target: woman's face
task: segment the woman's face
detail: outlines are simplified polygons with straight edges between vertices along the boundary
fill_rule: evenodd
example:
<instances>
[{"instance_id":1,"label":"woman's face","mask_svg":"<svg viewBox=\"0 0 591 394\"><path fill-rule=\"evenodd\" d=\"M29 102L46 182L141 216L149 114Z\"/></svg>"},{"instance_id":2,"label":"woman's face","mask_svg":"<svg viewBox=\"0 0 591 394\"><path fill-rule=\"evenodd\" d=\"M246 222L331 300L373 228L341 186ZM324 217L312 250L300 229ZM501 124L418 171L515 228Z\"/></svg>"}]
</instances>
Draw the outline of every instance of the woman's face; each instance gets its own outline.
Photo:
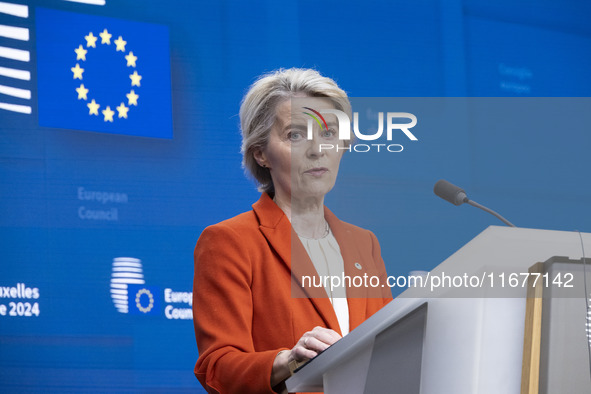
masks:
<instances>
[{"instance_id":1,"label":"woman's face","mask_svg":"<svg viewBox=\"0 0 591 394\"><path fill-rule=\"evenodd\" d=\"M262 151L255 153L255 157L259 163L268 167L273 180L276 196L285 199L289 198L301 200L310 198L317 199L323 197L335 184L343 149L337 151L336 146L343 148L343 144L338 141L338 123L335 115L324 115L328 128L319 126L316 121L312 121L313 129L313 137L310 141L307 137L308 120L313 118L303 112L312 113L307 107L319 111L326 109L335 109L330 100L322 98L302 97L282 102L276 109L276 121L270 132L269 142ZM334 147L328 150L329 145Z\"/></svg>"}]
</instances>

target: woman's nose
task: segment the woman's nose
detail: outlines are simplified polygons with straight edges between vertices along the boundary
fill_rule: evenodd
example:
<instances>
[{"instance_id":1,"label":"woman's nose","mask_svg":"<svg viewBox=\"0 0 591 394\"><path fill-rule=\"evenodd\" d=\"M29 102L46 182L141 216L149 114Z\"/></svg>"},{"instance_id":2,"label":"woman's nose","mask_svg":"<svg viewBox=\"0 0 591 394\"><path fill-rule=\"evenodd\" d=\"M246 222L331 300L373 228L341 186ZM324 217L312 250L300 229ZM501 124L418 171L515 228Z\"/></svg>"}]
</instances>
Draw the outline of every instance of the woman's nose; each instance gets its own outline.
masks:
<instances>
[{"instance_id":1,"label":"woman's nose","mask_svg":"<svg viewBox=\"0 0 591 394\"><path fill-rule=\"evenodd\" d=\"M319 133L317 132L313 132L312 135L312 139L308 139L308 147L306 152L309 157L316 157L324 155L324 153L321 148L322 143L322 139L319 137Z\"/></svg>"}]
</instances>

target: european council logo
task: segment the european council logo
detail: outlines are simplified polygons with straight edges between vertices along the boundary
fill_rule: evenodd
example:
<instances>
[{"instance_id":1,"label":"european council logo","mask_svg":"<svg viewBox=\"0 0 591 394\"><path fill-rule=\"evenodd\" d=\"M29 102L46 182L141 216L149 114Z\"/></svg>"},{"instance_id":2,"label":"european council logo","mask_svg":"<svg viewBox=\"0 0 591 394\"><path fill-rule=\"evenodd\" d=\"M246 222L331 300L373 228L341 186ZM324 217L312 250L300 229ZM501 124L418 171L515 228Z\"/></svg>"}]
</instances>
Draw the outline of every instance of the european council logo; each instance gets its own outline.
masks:
<instances>
[{"instance_id":1,"label":"european council logo","mask_svg":"<svg viewBox=\"0 0 591 394\"><path fill-rule=\"evenodd\" d=\"M160 315L161 311L160 304L160 300L158 296L160 293L160 289L154 286L134 285L129 285L128 288L129 291L128 296L129 312L130 314L151 315Z\"/></svg>"},{"instance_id":2,"label":"european council logo","mask_svg":"<svg viewBox=\"0 0 591 394\"><path fill-rule=\"evenodd\" d=\"M112 300L116 309L121 313L129 313L129 286L138 285L144 285L145 283L142 264L140 259L129 257L117 257L113 259L112 268L110 290Z\"/></svg>"},{"instance_id":3,"label":"european council logo","mask_svg":"<svg viewBox=\"0 0 591 394\"><path fill-rule=\"evenodd\" d=\"M124 313L146 315L157 315L161 314L160 299L161 292L159 288L154 286L146 286L143 271L141 260L133 257L117 257L113 259L110 288L111 297L115 307L120 313Z\"/></svg>"},{"instance_id":4,"label":"european council logo","mask_svg":"<svg viewBox=\"0 0 591 394\"><path fill-rule=\"evenodd\" d=\"M39 122L40 126L160 138L172 138L172 125L169 36L167 27L158 25L42 8L36 8L36 25Z\"/></svg>"}]
</instances>

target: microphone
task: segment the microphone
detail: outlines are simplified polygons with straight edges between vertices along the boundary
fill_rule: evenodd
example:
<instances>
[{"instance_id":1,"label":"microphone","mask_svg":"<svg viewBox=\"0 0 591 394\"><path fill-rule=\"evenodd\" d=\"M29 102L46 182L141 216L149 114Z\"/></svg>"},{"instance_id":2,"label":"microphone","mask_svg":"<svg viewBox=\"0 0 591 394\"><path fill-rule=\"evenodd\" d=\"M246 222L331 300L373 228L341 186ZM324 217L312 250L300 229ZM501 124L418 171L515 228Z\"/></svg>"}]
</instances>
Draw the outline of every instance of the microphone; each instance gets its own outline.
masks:
<instances>
[{"instance_id":1,"label":"microphone","mask_svg":"<svg viewBox=\"0 0 591 394\"><path fill-rule=\"evenodd\" d=\"M502 222L511 227L516 227L514 225L499 214L492 210L479 204L476 202L469 199L463 189L445 180L441 179L434 185L434 193L441 198L457 206L466 203L480 209L493 215L502 221Z\"/></svg>"},{"instance_id":2,"label":"microphone","mask_svg":"<svg viewBox=\"0 0 591 394\"><path fill-rule=\"evenodd\" d=\"M445 180L441 179L435 184L434 189L434 193L441 198L457 206L458 206L465 202L468 202L469 200L464 190L457 186L452 184Z\"/></svg>"}]
</instances>

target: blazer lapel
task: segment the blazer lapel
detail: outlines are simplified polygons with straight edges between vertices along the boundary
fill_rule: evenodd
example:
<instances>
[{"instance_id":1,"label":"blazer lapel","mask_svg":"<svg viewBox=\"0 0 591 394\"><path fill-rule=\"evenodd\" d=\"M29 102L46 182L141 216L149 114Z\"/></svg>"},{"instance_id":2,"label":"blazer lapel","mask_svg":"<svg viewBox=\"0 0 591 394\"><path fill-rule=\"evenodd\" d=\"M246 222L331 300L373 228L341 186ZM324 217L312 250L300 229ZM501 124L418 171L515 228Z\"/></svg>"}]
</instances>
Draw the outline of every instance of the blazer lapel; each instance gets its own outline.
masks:
<instances>
[{"instance_id":1,"label":"blazer lapel","mask_svg":"<svg viewBox=\"0 0 591 394\"><path fill-rule=\"evenodd\" d=\"M296 298L308 298L324 321L327 327L341 333L336 315L326 292L323 287L318 288L302 286L302 276L316 277L318 284L319 277L305 249L284 213L272 200L268 194L263 193L260 199L253 205L253 209L259 220L259 226L260 230L282 262L291 271L291 297Z\"/></svg>"},{"instance_id":2,"label":"blazer lapel","mask_svg":"<svg viewBox=\"0 0 591 394\"><path fill-rule=\"evenodd\" d=\"M333 213L329 209L325 207L325 217L330 226L334 236L338 243L344 263L344 267L345 275L352 279L355 277L363 277L365 272L360 263L362 259L357 246L360 242L353 235ZM366 319L367 297L368 292L365 286L351 287L347 287L347 293L349 313L350 331L359 325Z\"/></svg>"}]
</instances>

